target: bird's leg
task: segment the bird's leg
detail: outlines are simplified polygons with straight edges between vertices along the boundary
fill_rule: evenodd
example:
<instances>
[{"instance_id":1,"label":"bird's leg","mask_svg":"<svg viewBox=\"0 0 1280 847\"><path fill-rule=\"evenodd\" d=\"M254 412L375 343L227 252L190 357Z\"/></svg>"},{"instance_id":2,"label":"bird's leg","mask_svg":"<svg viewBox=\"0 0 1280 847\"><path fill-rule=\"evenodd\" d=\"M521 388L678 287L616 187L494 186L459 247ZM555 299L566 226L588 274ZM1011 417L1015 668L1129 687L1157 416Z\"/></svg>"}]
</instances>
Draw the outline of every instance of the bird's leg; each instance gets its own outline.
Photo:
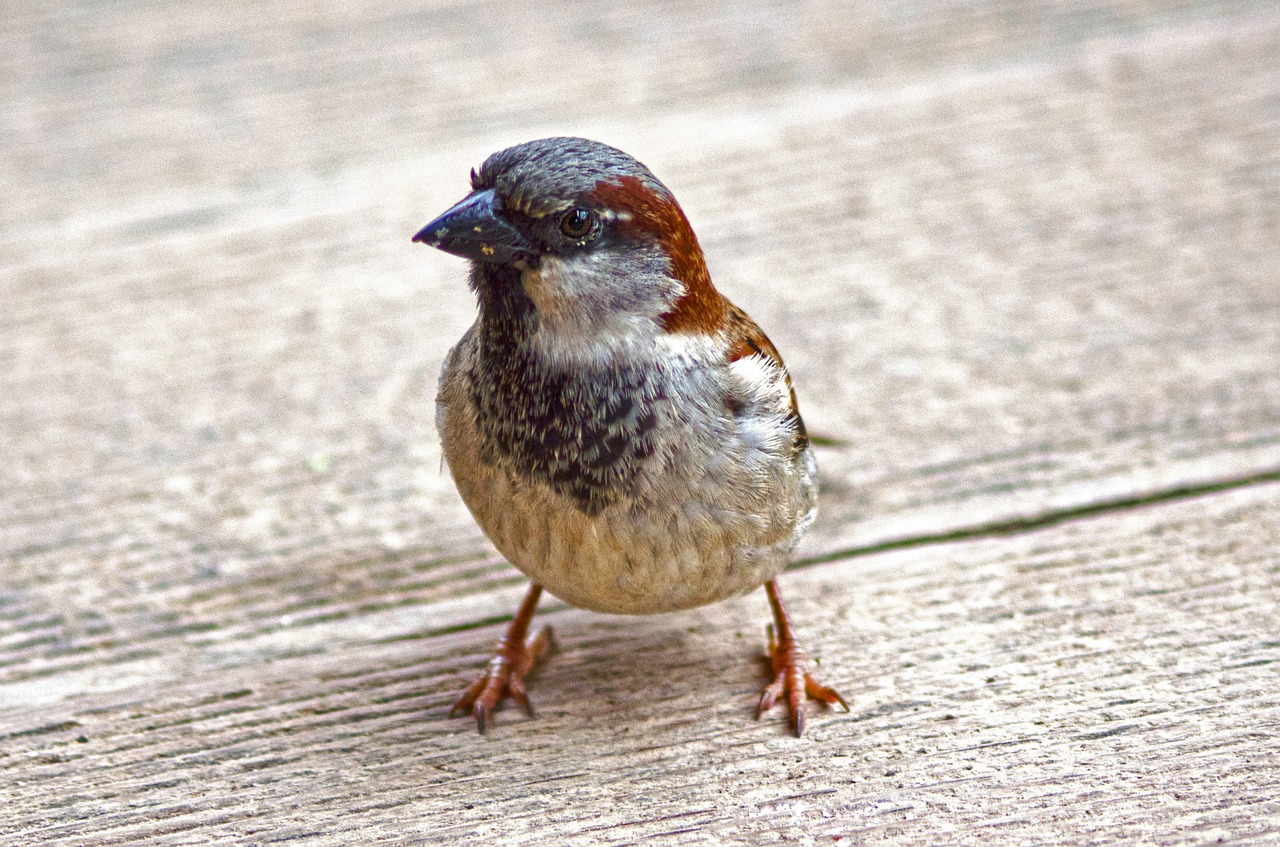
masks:
<instances>
[{"instance_id":1,"label":"bird's leg","mask_svg":"<svg viewBox=\"0 0 1280 847\"><path fill-rule=\"evenodd\" d=\"M768 627L769 648L774 678L762 693L756 719L775 705L779 698L785 697L788 706L791 726L797 738L802 736L805 728L805 701L807 697L819 700L829 705L839 704L845 711L849 711L848 705L838 692L818 681L811 673L809 660L797 641L792 625L780 597L775 579L764 583L775 623Z\"/></svg>"},{"instance_id":2,"label":"bird's leg","mask_svg":"<svg viewBox=\"0 0 1280 847\"><path fill-rule=\"evenodd\" d=\"M531 638L526 635L542 590L542 585L532 583L505 634L499 641L484 674L463 692L451 710L451 717L471 711L481 734L485 732L490 714L501 701L509 696L522 706L531 717L534 712L523 680L536 661L554 643L551 627L545 627Z\"/></svg>"}]
</instances>

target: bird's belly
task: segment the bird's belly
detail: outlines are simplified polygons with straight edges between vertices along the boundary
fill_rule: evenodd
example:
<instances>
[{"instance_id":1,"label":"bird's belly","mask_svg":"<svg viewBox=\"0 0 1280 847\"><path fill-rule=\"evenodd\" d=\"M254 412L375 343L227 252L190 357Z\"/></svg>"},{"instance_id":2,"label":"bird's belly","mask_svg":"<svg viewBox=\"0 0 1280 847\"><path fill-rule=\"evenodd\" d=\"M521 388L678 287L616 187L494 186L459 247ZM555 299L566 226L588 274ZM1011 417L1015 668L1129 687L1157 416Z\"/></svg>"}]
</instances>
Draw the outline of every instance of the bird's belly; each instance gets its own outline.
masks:
<instances>
[{"instance_id":1,"label":"bird's belly","mask_svg":"<svg viewBox=\"0 0 1280 847\"><path fill-rule=\"evenodd\" d=\"M785 565L792 544L790 534L774 544L760 544L760 522L714 507L695 497L662 509L625 500L591 517L571 505L568 499L539 486L516 486L501 474L488 470L458 484L476 519L498 548L516 567L553 594L578 607L607 613L638 614L674 611L703 605L750 591L778 574Z\"/></svg>"}]
</instances>

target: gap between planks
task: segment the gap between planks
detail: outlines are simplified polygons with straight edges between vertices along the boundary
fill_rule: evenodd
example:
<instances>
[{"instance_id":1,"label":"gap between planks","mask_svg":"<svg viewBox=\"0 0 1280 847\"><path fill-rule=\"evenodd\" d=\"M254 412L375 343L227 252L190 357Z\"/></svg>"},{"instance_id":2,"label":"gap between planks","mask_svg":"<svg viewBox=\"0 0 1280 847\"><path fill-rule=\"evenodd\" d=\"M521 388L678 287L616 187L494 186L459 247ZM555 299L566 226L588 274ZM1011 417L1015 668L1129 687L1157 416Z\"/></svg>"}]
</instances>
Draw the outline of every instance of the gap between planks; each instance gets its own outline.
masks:
<instances>
[{"instance_id":1,"label":"gap between planks","mask_svg":"<svg viewBox=\"0 0 1280 847\"><path fill-rule=\"evenodd\" d=\"M1025 533L1074 521L1161 504L1184 501L1249 487L1280 482L1280 467L1256 472L1184 484L1145 493L1136 493L1053 509L1036 514L991 520L930 533L914 534L828 552L795 560L788 570L873 555L889 551Z\"/></svg>"}]
</instances>

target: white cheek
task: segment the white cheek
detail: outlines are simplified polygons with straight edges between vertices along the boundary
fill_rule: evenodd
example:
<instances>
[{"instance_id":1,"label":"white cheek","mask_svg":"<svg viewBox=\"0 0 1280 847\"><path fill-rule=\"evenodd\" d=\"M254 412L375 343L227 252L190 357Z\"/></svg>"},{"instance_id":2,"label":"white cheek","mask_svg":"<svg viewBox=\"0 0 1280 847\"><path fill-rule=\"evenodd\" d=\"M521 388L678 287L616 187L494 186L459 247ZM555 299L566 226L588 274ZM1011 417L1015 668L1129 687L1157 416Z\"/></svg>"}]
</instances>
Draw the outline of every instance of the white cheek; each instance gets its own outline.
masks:
<instances>
[{"instance_id":1,"label":"white cheek","mask_svg":"<svg viewBox=\"0 0 1280 847\"><path fill-rule=\"evenodd\" d=\"M523 276L525 289L538 311L546 328L565 336L622 335L638 324L653 321L670 307L684 290L681 284L667 275L665 263L634 253L601 251L578 253L566 258L551 256L544 257L537 271L527 271Z\"/></svg>"}]
</instances>

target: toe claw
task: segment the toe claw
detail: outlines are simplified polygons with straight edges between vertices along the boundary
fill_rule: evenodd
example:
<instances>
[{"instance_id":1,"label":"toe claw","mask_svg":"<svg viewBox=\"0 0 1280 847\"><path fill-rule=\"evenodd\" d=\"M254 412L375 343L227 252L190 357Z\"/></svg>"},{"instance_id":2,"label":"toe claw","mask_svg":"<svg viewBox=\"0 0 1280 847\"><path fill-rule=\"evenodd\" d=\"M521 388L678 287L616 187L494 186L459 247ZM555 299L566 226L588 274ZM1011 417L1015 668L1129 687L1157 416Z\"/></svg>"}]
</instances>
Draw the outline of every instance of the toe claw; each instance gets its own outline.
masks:
<instances>
[{"instance_id":1,"label":"toe claw","mask_svg":"<svg viewBox=\"0 0 1280 847\"><path fill-rule=\"evenodd\" d=\"M764 713L772 709L782 692L783 685L781 680L775 679L762 693L759 703L756 716L757 720L761 718Z\"/></svg>"},{"instance_id":2,"label":"toe claw","mask_svg":"<svg viewBox=\"0 0 1280 847\"><path fill-rule=\"evenodd\" d=\"M805 690L808 698L819 700L830 706L839 705L846 712L850 711L848 704L837 691L821 683L806 672L805 679Z\"/></svg>"},{"instance_id":3,"label":"toe claw","mask_svg":"<svg viewBox=\"0 0 1280 847\"><path fill-rule=\"evenodd\" d=\"M520 705L529 717L535 717L534 710L526 689L522 679L513 675L508 681L508 695Z\"/></svg>"}]
</instances>

